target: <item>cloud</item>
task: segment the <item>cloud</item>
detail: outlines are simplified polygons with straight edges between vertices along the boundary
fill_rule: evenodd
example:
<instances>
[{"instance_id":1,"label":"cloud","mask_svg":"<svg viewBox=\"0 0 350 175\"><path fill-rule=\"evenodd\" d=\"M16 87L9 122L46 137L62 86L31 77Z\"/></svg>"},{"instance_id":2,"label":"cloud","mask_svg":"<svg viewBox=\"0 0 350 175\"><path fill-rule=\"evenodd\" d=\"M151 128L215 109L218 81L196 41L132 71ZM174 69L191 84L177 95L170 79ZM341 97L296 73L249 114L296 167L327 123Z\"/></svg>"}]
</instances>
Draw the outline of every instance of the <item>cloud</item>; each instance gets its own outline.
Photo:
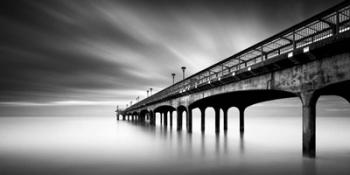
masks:
<instances>
[{"instance_id":1,"label":"cloud","mask_svg":"<svg viewBox=\"0 0 350 175\"><path fill-rule=\"evenodd\" d=\"M114 101L124 105L138 96L145 97L145 90L151 87L157 91L169 86L172 82L170 74L175 71L177 80L181 79L181 66L187 66L187 75L192 74L253 44L293 24L306 17L331 5L331 2L311 0L307 2L301 1L254 1L249 0L244 2L230 1L119 1L71 1L65 0L59 1L49 0L45 1L3 0L0 5L0 52L0 104L56 104L60 102L94 102L101 103Z\"/></svg>"}]
</instances>

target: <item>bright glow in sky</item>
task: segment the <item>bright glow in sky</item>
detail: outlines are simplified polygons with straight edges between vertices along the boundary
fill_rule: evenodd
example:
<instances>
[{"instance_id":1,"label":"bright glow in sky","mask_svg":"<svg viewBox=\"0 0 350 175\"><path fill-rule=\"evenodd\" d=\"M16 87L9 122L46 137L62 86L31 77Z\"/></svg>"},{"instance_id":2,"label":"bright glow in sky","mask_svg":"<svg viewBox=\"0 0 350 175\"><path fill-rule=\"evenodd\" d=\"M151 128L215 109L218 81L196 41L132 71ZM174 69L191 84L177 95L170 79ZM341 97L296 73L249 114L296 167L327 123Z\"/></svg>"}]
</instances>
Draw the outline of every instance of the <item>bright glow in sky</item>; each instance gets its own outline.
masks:
<instances>
[{"instance_id":1,"label":"bright glow in sky","mask_svg":"<svg viewBox=\"0 0 350 175\"><path fill-rule=\"evenodd\" d=\"M28 115L28 108L32 109L30 114L35 115L35 108L38 115L45 115L41 111L44 107L48 110L61 109L65 106L74 106L76 110L71 110L72 114L81 115L78 109L85 108L102 110L101 105L106 111L113 112L117 104L123 107L132 100L135 101L136 97L145 98L147 89L152 88L156 92L172 84L171 72L175 72L177 82L181 77L181 66L187 66L187 75L193 74L206 67L232 55L239 51L248 47L341 1L311 0L307 1L297 0L277 1L279 0L261 1L248 0L243 2L227 1L89 1L47 0L49 1L2 1L0 5L0 24L2 32L0 32L0 116L13 115Z\"/></svg>"}]
</instances>

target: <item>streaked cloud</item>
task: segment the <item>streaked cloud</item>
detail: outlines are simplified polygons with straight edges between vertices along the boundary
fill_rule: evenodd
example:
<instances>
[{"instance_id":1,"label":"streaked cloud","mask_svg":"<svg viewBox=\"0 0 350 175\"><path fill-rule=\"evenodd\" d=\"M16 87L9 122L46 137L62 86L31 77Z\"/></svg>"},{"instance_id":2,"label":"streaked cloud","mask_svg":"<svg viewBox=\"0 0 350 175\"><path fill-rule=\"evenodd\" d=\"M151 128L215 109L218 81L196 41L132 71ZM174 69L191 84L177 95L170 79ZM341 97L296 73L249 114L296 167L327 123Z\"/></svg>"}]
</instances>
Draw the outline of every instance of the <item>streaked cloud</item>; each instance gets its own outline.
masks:
<instances>
[{"instance_id":1,"label":"streaked cloud","mask_svg":"<svg viewBox=\"0 0 350 175\"><path fill-rule=\"evenodd\" d=\"M257 1L249 0L244 2L230 1L98 1L89 0L83 1L53 0L41 1L4 0L0 4L0 24L2 28L0 34L0 105L12 105L16 106L31 105L93 104L124 105L139 96L143 99L146 95L146 89L152 88L156 91L160 90L171 84L171 78L170 73L176 72L178 81L181 77L181 66L188 66L187 75L192 74L294 24L299 21L338 2L320 1L313 0L307 1Z\"/></svg>"}]
</instances>

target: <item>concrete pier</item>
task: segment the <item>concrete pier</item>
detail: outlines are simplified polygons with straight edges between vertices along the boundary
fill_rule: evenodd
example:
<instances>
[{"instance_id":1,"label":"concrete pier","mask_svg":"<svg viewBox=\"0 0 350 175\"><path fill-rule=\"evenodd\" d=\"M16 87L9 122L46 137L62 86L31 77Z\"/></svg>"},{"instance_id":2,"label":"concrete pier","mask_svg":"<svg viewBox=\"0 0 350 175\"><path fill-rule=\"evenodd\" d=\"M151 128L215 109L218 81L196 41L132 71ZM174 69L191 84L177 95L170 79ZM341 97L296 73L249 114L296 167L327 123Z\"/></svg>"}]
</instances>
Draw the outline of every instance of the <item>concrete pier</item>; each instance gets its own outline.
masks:
<instances>
[{"instance_id":1,"label":"concrete pier","mask_svg":"<svg viewBox=\"0 0 350 175\"><path fill-rule=\"evenodd\" d=\"M214 108L215 112L215 132L218 133L220 132L220 108L216 107Z\"/></svg>"},{"instance_id":2,"label":"concrete pier","mask_svg":"<svg viewBox=\"0 0 350 175\"><path fill-rule=\"evenodd\" d=\"M205 108L200 108L201 116L201 132L204 133L205 131Z\"/></svg>"},{"instance_id":3,"label":"concrete pier","mask_svg":"<svg viewBox=\"0 0 350 175\"><path fill-rule=\"evenodd\" d=\"M187 114L187 131L188 133L192 133L192 110L190 109L188 109Z\"/></svg>"},{"instance_id":4,"label":"concrete pier","mask_svg":"<svg viewBox=\"0 0 350 175\"><path fill-rule=\"evenodd\" d=\"M244 131L244 116L245 108L244 107L240 107L239 110L239 124L240 132L243 133Z\"/></svg>"},{"instance_id":5,"label":"concrete pier","mask_svg":"<svg viewBox=\"0 0 350 175\"><path fill-rule=\"evenodd\" d=\"M303 131L302 129L303 137L303 147L302 152L303 150L303 155L309 157L315 157L316 155L316 100L313 92L303 92L302 94L301 92L302 108L302 121Z\"/></svg>"},{"instance_id":6,"label":"concrete pier","mask_svg":"<svg viewBox=\"0 0 350 175\"><path fill-rule=\"evenodd\" d=\"M228 108L223 108L223 120L224 122L223 127L225 128L223 128L225 132L226 132L228 128L227 123L228 112Z\"/></svg>"},{"instance_id":7,"label":"concrete pier","mask_svg":"<svg viewBox=\"0 0 350 175\"><path fill-rule=\"evenodd\" d=\"M177 130L180 131L182 130L182 119L183 111L179 110L177 112Z\"/></svg>"},{"instance_id":8,"label":"concrete pier","mask_svg":"<svg viewBox=\"0 0 350 175\"><path fill-rule=\"evenodd\" d=\"M169 117L170 121L170 128L174 127L173 126L173 111L170 111L170 119Z\"/></svg>"},{"instance_id":9,"label":"concrete pier","mask_svg":"<svg viewBox=\"0 0 350 175\"><path fill-rule=\"evenodd\" d=\"M164 112L163 114L164 120L164 127L166 128L168 125L168 117L167 116L168 112Z\"/></svg>"},{"instance_id":10,"label":"concrete pier","mask_svg":"<svg viewBox=\"0 0 350 175\"><path fill-rule=\"evenodd\" d=\"M245 130L245 112L248 107L263 102L292 97L302 99L302 152L305 157L316 157L316 104L318 96L327 95L338 95L350 101L350 54L350 29L348 25L350 21L350 16L342 15L339 23L339 14L350 14L350 0L344 2L308 19L254 45L196 73L173 85L133 105L121 112L124 120L129 119L130 115L136 113L140 119L141 110L150 114L150 124L155 125L156 118L155 113L163 113L176 110L177 130L182 130L183 113L186 112L186 126L187 132L192 133L192 109L199 108L201 112L200 127L201 132L205 132L205 109L213 106L215 113L215 132L220 133L220 110L223 109L223 130L228 131L228 108L233 107L239 108L239 131L242 136ZM167 117L160 115L161 124L168 125ZM170 114L170 127L172 124L172 114Z\"/></svg>"}]
</instances>

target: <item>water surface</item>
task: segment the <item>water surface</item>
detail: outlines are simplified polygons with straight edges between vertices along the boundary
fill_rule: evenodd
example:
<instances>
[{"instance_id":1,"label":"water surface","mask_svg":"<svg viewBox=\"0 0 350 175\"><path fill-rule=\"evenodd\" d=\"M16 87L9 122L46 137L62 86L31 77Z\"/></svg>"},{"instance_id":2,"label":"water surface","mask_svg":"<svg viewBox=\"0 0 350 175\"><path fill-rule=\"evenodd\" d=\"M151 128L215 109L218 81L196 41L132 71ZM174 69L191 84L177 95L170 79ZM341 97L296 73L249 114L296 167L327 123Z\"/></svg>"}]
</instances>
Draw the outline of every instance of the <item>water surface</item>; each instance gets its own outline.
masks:
<instances>
[{"instance_id":1,"label":"water surface","mask_svg":"<svg viewBox=\"0 0 350 175\"><path fill-rule=\"evenodd\" d=\"M345 117L320 117L317 121L317 156L315 160L302 157L301 150L301 119L295 116L271 117L252 116L247 113L246 122L246 130L243 136L238 131L238 120L234 111L230 111L229 120L229 129L226 133L214 134L214 118L209 112L206 123L206 134L201 134L198 115L194 115L194 132L188 135L185 131L177 132L176 127L166 128L159 126L159 119L156 127L147 126L125 121L116 121L114 117L0 117L0 174L60 174L64 175L77 174L190 174L211 174L215 173L228 174L350 174L350 168L350 119Z\"/></svg>"}]
</instances>

